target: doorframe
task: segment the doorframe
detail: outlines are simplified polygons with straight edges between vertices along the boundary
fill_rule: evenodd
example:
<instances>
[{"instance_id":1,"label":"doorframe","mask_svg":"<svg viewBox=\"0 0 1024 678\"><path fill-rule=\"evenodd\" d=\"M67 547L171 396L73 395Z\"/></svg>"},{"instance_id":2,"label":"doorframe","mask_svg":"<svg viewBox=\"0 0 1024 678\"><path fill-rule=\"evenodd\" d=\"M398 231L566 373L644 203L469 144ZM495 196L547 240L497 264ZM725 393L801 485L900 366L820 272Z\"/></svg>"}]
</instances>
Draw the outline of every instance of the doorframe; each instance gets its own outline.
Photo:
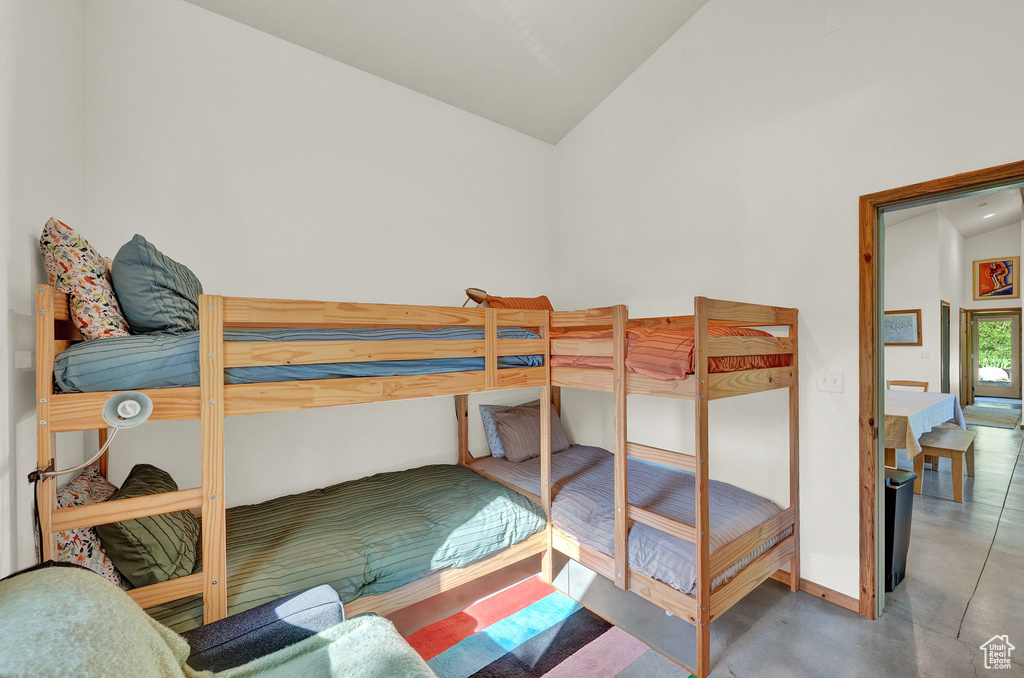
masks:
<instances>
[{"instance_id":1,"label":"doorframe","mask_svg":"<svg viewBox=\"0 0 1024 678\"><path fill-rule=\"evenodd\" d=\"M974 372L974 361L971 357L974 346L974 322L978 317L1006 315L1018 317L1018 327L1022 333L1018 338L1018 344L1024 351L1024 307L994 307L992 308L965 309L967 322L966 334L968 345L965 382L971 395L969 404L973 404L974 398L973 382ZM1018 386L1022 386L1021 382L1024 378L1024 364L1021 364L1021 373L1018 377ZM1022 360L1020 355L1017 360ZM1024 387L1021 394L1024 395Z\"/></svg>"},{"instance_id":2,"label":"doorframe","mask_svg":"<svg viewBox=\"0 0 1024 678\"><path fill-rule=\"evenodd\" d=\"M946 393L950 393L952 388L952 376L951 364L952 354L951 350L952 344L952 311L951 304L940 299L939 319L940 329L940 360L944 362L940 367L940 391ZM942 335L945 331L945 352L943 351L942 340ZM943 390L942 378L945 374L945 390ZM942 326L943 314L945 311L945 327Z\"/></svg>"},{"instance_id":3,"label":"doorframe","mask_svg":"<svg viewBox=\"0 0 1024 678\"><path fill-rule=\"evenodd\" d=\"M1024 181L1024 161L1021 161L864 195L859 198L859 410L860 553L859 574L860 583L859 614L872 620L878 616L882 599L878 594L880 573L877 564L879 533L882 526L876 517L879 512L877 504L884 494L879 491L879 463L883 457L880 453L879 422L884 422L880 388L882 360L881 323L876 321L880 312L880 280L881 248L883 241L879 217L882 208L930 200L936 201L971 191L999 190Z\"/></svg>"}]
</instances>

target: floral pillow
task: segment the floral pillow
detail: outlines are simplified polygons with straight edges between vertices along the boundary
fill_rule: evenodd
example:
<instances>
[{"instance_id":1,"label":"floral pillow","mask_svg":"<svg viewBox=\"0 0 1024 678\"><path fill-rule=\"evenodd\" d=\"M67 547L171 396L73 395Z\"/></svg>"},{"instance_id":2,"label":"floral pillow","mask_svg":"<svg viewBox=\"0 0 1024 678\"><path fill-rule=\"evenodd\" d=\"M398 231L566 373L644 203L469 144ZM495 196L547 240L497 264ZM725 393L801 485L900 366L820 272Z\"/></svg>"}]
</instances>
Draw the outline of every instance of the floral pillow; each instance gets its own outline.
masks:
<instances>
[{"instance_id":1,"label":"floral pillow","mask_svg":"<svg viewBox=\"0 0 1024 678\"><path fill-rule=\"evenodd\" d=\"M40 245L49 282L59 291L69 294L71 315L85 340L130 335L129 328L116 299L110 277L110 260L103 257L83 238L64 223L51 218L44 228L40 241Z\"/></svg>"},{"instance_id":2,"label":"floral pillow","mask_svg":"<svg viewBox=\"0 0 1024 678\"><path fill-rule=\"evenodd\" d=\"M105 551L94 528L90 527L58 532L56 536L56 550L55 561L68 562L84 566L98 573L123 589L128 589L129 585L115 567ZM83 470L57 493L57 508L63 508L98 503L105 501L116 492L117 488L100 476L97 465L91 465Z\"/></svg>"}]
</instances>

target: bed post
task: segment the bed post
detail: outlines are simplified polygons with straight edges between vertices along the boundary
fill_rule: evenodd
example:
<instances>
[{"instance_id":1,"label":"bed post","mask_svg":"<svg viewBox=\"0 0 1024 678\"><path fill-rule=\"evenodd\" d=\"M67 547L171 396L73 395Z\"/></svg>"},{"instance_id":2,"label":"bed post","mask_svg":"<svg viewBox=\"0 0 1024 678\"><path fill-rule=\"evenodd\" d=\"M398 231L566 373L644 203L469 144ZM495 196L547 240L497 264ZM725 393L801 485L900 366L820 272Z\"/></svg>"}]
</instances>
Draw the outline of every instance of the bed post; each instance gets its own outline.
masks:
<instances>
[{"instance_id":1,"label":"bed post","mask_svg":"<svg viewBox=\"0 0 1024 678\"><path fill-rule=\"evenodd\" d=\"M108 465L109 449L97 460L99 473L104 479L108 479ZM109 433L110 429L105 428L97 429L98 439L98 449L102 449L109 437Z\"/></svg>"},{"instance_id":2,"label":"bed post","mask_svg":"<svg viewBox=\"0 0 1024 678\"><path fill-rule=\"evenodd\" d=\"M55 321L53 288L45 285L39 285L36 294L36 347L37 469L53 468L56 454L56 438L49 423L49 409L54 390L53 381L53 372L55 352ZM49 477L38 481L36 488L40 528L40 562L51 560L55 554L55 536L52 531L52 514L56 506L56 477Z\"/></svg>"},{"instance_id":3,"label":"bed post","mask_svg":"<svg viewBox=\"0 0 1024 678\"><path fill-rule=\"evenodd\" d=\"M708 330L708 305L706 297L697 297L695 301L694 364L697 378L695 404L695 441L696 471L695 475L696 581L696 675L703 678L709 672L710 658L711 563L709 551L709 482L708 459L708 397L709 393L707 344Z\"/></svg>"},{"instance_id":4,"label":"bed post","mask_svg":"<svg viewBox=\"0 0 1024 678\"><path fill-rule=\"evenodd\" d=\"M799 490L799 392L798 339L798 313L789 326L789 336L792 342L792 354L793 382L789 389L789 428L790 450L790 506L793 511L793 535L795 539L795 551L790 563L790 587L792 592L799 592L801 583L800 568L800 529Z\"/></svg>"},{"instance_id":5,"label":"bed post","mask_svg":"<svg viewBox=\"0 0 1024 678\"><path fill-rule=\"evenodd\" d=\"M469 451L468 428L468 395L463 394L454 396L457 421L458 435L458 460L459 465L468 467L472 461Z\"/></svg>"},{"instance_id":6,"label":"bed post","mask_svg":"<svg viewBox=\"0 0 1024 678\"><path fill-rule=\"evenodd\" d=\"M551 507L551 465L552 461L551 438L551 411L553 403L553 394L551 384L550 361L550 313L546 312L546 324L538 329L546 344L544 358L546 372L545 385L540 388L540 408L541 462L540 467L541 503L547 519L546 530L546 549L542 556L542 568L541 577L543 581L550 584L553 580L553 533Z\"/></svg>"},{"instance_id":7,"label":"bed post","mask_svg":"<svg viewBox=\"0 0 1024 678\"><path fill-rule=\"evenodd\" d=\"M202 451L202 486L203 492L202 515L203 601L204 624L219 620L227 616L225 467L224 462L224 369L222 296L201 295L199 299L200 315L200 372Z\"/></svg>"},{"instance_id":8,"label":"bed post","mask_svg":"<svg viewBox=\"0 0 1024 678\"><path fill-rule=\"evenodd\" d=\"M614 306L613 328L614 361L613 366L614 426L614 452L615 540L614 552L616 575L616 584L620 589L629 590L628 540L629 525L628 510L628 484L627 471L628 467L626 417L627 390L625 365L627 309L625 305Z\"/></svg>"}]
</instances>

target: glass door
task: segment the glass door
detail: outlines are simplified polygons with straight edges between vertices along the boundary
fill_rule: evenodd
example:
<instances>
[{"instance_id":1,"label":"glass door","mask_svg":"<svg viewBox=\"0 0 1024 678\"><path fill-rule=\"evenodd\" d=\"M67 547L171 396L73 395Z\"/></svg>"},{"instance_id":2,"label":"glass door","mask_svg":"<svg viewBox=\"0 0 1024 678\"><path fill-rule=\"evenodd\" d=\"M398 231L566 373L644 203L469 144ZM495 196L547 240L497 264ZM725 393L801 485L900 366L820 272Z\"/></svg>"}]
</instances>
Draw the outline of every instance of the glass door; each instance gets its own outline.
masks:
<instances>
[{"instance_id":1,"label":"glass door","mask_svg":"<svg viewBox=\"0 0 1024 678\"><path fill-rule=\"evenodd\" d=\"M1021 398L1020 333L1020 314L987 315L976 315L972 324L972 371L974 396L981 397Z\"/></svg>"}]
</instances>

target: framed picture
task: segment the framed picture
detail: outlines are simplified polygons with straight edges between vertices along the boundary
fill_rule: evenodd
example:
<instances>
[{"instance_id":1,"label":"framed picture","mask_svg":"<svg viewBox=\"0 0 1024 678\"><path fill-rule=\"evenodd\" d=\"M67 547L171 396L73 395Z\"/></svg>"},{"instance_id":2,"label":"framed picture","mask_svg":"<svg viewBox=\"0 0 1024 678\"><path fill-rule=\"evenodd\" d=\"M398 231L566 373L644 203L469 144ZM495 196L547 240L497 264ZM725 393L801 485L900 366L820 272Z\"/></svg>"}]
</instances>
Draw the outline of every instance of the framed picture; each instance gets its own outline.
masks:
<instances>
[{"instance_id":1,"label":"framed picture","mask_svg":"<svg viewBox=\"0 0 1024 678\"><path fill-rule=\"evenodd\" d=\"M1015 299L1020 297L1019 282L1019 269L1020 257L1007 257L994 259L976 260L972 263L974 300L1001 299Z\"/></svg>"},{"instance_id":2,"label":"framed picture","mask_svg":"<svg viewBox=\"0 0 1024 678\"><path fill-rule=\"evenodd\" d=\"M883 341L886 346L922 346L921 313L920 309L885 311L883 325Z\"/></svg>"}]
</instances>

